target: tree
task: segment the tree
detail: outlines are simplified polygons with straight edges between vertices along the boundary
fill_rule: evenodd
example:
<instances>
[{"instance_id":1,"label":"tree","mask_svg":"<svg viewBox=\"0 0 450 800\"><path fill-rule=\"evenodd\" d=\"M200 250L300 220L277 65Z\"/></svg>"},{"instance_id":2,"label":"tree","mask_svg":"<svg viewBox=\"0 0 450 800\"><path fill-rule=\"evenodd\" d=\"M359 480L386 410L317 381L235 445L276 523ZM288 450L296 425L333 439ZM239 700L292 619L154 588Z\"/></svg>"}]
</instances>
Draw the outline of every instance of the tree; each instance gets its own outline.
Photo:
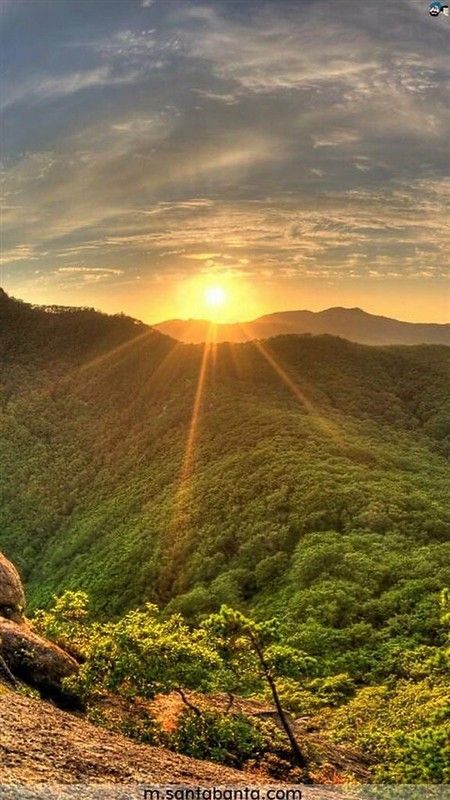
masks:
<instances>
[{"instance_id":1,"label":"tree","mask_svg":"<svg viewBox=\"0 0 450 800\"><path fill-rule=\"evenodd\" d=\"M264 680L269 688L281 723L290 743L295 763L302 768L306 768L306 761L281 703L276 681L276 675L296 677L304 673L308 666L313 664L314 660L284 644L279 644L279 626L277 620L272 620L258 623L236 610L223 605L218 613L210 616L203 625L213 633L219 642L218 647L224 665L234 676L237 686L239 673L244 682L248 681L249 673L256 672L255 676Z\"/></svg>"},{"instance_id":2,"label":"tree","mask_svg":"<svg viewBox=\"0 0 450 800\"><path fill-rule=\"evenodd\" d=\"M206 631L198 629L191 632L180 615L172 615L164 620L156 606L149 604L143 610L131 612L117 622L92 626L84 663L79 672L79 689L87 695L103 690L117 692L124 695L152 698L158 693L177 691L192 710L192 705L188 702L183 689L208 690L214 670L221 668L219 656L207 639Z\"/></svg>"}]
</instances>

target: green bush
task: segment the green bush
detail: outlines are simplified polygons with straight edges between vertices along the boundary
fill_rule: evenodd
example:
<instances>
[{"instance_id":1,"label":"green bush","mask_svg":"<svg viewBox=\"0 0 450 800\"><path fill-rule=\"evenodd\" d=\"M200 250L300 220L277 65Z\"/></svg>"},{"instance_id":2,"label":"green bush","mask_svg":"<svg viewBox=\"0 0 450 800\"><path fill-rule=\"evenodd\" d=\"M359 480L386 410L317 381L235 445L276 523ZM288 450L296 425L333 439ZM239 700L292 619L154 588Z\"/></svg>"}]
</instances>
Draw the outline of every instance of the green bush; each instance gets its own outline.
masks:
<instances>
[{"instance_id":1,"label":"green bush","mask_svg":"<svg viewBox=\"0 0 450 800\"><path fill-rule=\"evenodd\" d=\"M282 739L274 727L256 720L251 720L243 714L229 715L212 712L203 712L198 716L188 708L182 715L176 730L172 735L170 741L170 746L177 751L198 759L206 759L236 767L241 768L250 760L259 762L268 751L276 749L276 744L282 745Z\"/></svg>"}]
</instances>

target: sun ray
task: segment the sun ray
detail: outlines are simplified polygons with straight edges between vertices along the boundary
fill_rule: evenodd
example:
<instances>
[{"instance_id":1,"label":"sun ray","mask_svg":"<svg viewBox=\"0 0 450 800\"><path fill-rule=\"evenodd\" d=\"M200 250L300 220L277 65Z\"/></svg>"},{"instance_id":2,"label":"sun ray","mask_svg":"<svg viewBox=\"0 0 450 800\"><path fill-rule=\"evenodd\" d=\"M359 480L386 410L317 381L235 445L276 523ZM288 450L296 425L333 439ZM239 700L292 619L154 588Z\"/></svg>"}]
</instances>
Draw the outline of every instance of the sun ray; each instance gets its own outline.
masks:
<instances>
[{"instance_id":1,"label":"sun ray","mask_svg":"<svg viewBox=\"0 0 450 800\"><path fill-rule=\"evenodd\" d=\"M194 451L201 413L206 376L210 361L215 359L216 347L215 339L213 329L215 326L211 323L207 340L203 345L203 349L198 377L196 390L193 403L189 427L180 471L178 481L178 493L186 488L186 484L191 474Z\"/></svg>"},{"instance_id":2,"label":"sun ray","mask_svg":"<svg viewBox=\"0 0 450 800\"><path fill-rule=\"evenodd\" d=\"M314 404L310 399L305 392L281 365L270 351L267 345L258 340L253 339L252 343L287 387L300 404L306 408L312 419L320 430L328 435L340 445L344 444L342 437L337 425L319 413ZM244 331L246 326L243 326Z\"/></svg>"},{"instance_id":3,"label":"sun ray","mask_svg":"<svg viewBox=\"0 0 450 800\"><path fill-rule=\"evenodd\" d=\"M163 597L169 594L177 577L177 565L183 555L184 539L181 528L189 522L189 504L194 486L193 479L193 467L195 450L203 404L205 385L209 367L214 362L216 347L215 337L213 329L215 326L211 323L208 336L203 346L197 382L183 455L173 497L172 511L165 537L166 555L168 562L164 583L161 588Z\"/></svg>"},{"instance_id":4,"label":"sun ray","mask_svg":"<svg viewBox=\"0 0 450 800\"><path fill-rule=\"evenodd\" d=\"M191 475L192 462L201 412L204 388L207 369L213 346L212 343L205 342L203 346L203 351L196 391L193 406L185 449L179 481L182 487Z\"/></svg>"},{"instance_id":5,"label":"sun ray","mask_svg":"<svg viewBox=\"0 0 450 800\"><path fill-rule=\"evenodd\" d=\"M119 345L93 358L79 366L70 373L69 373L64 377L68 378L73 374L79 374L94 368L100 365L118 355L121 356L134 346L156 335L156 333L153 329L149 329Z\"/></svg>"},{"instance_id":6,"label":"sun ray","mask_svg":"<svg viewBox=\"0 0 450 800\"><path fill-rule=\"evenodd\" d=\"M147 400L151 397L153 401L160 394L167 392L169 385L175 381L177 376L176 368L182 364L182 355L188 345L176 341L148 378L139 388L131 403L132 408L143 398Z\"/></svg>"}]
</instances>

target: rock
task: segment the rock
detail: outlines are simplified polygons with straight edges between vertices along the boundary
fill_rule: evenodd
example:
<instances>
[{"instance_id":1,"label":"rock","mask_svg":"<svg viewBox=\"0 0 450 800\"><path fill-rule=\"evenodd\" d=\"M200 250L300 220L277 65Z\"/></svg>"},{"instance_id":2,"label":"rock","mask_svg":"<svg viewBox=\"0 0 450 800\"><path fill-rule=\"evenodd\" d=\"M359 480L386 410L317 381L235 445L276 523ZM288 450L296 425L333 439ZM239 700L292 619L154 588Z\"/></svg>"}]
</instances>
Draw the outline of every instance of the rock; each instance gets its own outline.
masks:
<instances>
[{"instance_id":1,"label":"rock","mask_svg":"<svg viewBox=\"0 0 450 800\"><path fill-rule=\"evenodd\" d=\"M4 683L15 688L18 687L19 684L11 672L2 655L0 653L0 684Z\"/></svg>"},{"instance_id":2,"label":"rock","mask_svg":"<svg viewBox=\"0 0 450 800\"><path fill-rule=\"evenodd\" d=\"M78 663L58 646L42 638L33 632L27 622L18 623L0 617L0 655L14 677L39 690L42 696L53 700L63 707L76 707L78 702L75 696L61 684L63 679L74 675L78 669Z\"/></svg>"},{"instance_id":3,"label":"rock","mask_svg":"<svg viewBox=\"0 0 450 800\"><path fill-rule=\"evenodd\" d=\"M0 617L20 621L23 617L23 613L25 606L25 596L21 580L15 567L0 552Z\"/></svg>"},{"instance_id":4,"label":"rock","mask_svg":"<svg viewBox=\"0 0 450 800\"><path fill-rule=\"evenodd\" d=\"M59 647L34 633L24 616L25 600L24 590L17 569L0 553L0 679L12 686L21 681L39 690L43 697L55 700L59 705L73 707L78 705L76 698L62 685L63 679L75 674L78 669L78 663Z\"/></svg>"}]
</instances>

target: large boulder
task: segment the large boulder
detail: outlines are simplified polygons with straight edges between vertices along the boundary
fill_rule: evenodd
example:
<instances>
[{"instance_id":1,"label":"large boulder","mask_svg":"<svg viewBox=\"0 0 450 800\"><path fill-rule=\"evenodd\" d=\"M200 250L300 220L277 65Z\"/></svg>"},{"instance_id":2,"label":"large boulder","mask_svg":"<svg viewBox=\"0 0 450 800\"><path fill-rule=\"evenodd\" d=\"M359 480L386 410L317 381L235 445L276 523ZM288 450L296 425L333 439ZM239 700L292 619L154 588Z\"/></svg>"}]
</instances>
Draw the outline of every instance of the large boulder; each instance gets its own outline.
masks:
<instances>
[{"instance_id":1,"label":"large boulder","mask_svg":"<svg viewBox=\"0 0 450 800\"><path fill-rule=\"evenodd\" d=\"M19 680L39 690L42 696L54 700L60 705L68 707L77 705L76 699L72 693L63 686L63 679L74 675L78 669L78 663L69 655L53 643L35 634L30 627L27 622L17 623L0 617L0 657L14 678Z\"/></svg>"},{"instance_id":2,"label":"large boulder","mask_svg":"<svg viewBox=\"0 0 450 800\"><path fill-rule=\"evenodd\" d=\"M14 686L21 681L39 690L42 696L52 699L60 705L72 707L77 705L77 700L63 684L64 679L75 674L78 669L78 663L68 654L53 643L37 635L24 617L25 595L19 575L14 566L0 552L0 680Z\"/></svg>"},{"instance_id":3,"label":"large boulder","mask_svg":"<svg viewBox=\"0 0 450 800\"><path fill-rule=\"evenodd\" d=\"M25 595L21 580L17 571L13 564L6 559L4 555L0 552L0 616L18 621L22 619L25 606Z\"/></svg>"}]
</instances>

